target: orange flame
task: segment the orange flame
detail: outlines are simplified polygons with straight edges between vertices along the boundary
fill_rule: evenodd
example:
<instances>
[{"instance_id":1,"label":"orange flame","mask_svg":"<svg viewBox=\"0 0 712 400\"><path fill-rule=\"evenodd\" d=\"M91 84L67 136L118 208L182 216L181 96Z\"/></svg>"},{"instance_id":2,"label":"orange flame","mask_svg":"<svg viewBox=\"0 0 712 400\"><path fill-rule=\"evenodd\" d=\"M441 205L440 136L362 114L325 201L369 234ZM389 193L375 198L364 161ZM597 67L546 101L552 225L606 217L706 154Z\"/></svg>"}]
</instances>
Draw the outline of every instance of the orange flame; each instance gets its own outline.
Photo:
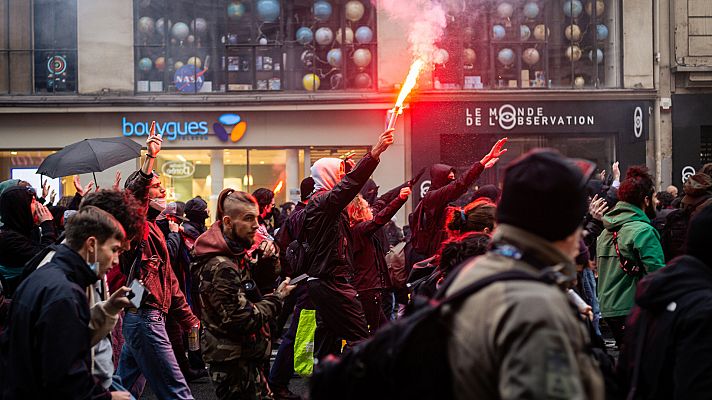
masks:
<instances>
[{"instance_id":1,"label":"orange flame","mask_svg":"<svg viewBox=\"0 0 712 400\"><path fill-rule=\"evenodd\" d=\"M418 59L413 62L410 68L409 72L398 97L394 108L400 111L406 98L409 94L417 82L417 79L421 71L425 64L422 59Z\"/></svg>"},{"instance_id":2,"label":"orange flame","mask_svg":"<svg viewBox=\"0 0 712 400\"><path fill-rule=\"evenodd\" d=\"M282 190L283 186L283 180L280 180L275 187L273 191L276 195L278 193Z\"/></svg>"}]
</instances>

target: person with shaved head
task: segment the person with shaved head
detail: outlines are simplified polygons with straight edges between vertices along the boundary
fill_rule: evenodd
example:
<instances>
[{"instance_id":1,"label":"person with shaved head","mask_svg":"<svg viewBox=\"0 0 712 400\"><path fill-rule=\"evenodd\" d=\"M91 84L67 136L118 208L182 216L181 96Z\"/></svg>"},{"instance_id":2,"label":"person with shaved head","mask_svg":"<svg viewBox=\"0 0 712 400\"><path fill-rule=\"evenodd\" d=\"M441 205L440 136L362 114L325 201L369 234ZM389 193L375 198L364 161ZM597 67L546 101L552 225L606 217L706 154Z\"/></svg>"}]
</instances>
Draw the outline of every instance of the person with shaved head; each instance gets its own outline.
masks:
<instances>
[{"instance_id":1,"label":"person with shaved head","mask_svg":"<svg viewBox=\"0 0 712 400\"><path fill-rule=\"evenodd\" d=\"M217 221L196 240L194 251L196 262L192 269L194 288L194 302L205 331L202 341L203 360L210 365L210 375L219 399L246 399L265 398L269 392L265 377L260 368L271 353L271 347L268 323L276 319L283 305L284 298L295 288L289 284L289 278L285 279L273 293L260 294L250 273L252 260L248 255L248 251L253 245L258 227L259 208L256 199L248 193L225 188L217 199ZM261 257L277 257L278 251L271 241L264 241L260 246Z\"/></svg>"}]
</instances>

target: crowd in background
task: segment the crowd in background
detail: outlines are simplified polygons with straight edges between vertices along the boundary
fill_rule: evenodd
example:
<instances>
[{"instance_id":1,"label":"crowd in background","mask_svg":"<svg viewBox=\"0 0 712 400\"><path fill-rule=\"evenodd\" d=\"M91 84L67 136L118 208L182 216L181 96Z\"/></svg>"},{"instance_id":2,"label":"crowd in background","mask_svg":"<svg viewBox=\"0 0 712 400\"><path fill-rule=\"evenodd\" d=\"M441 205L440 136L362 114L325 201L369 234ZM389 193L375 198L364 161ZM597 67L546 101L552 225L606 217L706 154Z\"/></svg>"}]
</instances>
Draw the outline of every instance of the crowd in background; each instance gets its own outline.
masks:
<instances>
[{"instance_id":1,"label":"crowd in background","mask_svg":"<svg viewBox=\"0 0 712 400\"><path fill-rule=\"evenodd\" d=\"M457 398L705 398L712 383L709 310L712 296L712 164L689 178L680 190L673 186L657 193L653 178L644 167L631 166L623 177L615 162L609 175L584 160L571 160L552 150L536 149L508 164L502 184L475 186L479 176L507 151L504 138L460 176L453 167L437 163L429 170L431 186L401 229L394 219L423 173L383 193L371 177L394 138L388 130L358 163L334 158L318 159L300 186L301 200L276 206L274 192L260 187L251 194L227 188L218 197L214 224L205 225L211 216L204 198L167 203L166 192L153 168L163 140L150 134L143 166L122 182L118 173L113 188L94 188L74 178L75 196L56 199L45 185L38 191L26 182L11 180L0 183L0 301L0 398L140 398L147 383L159 398L192 399L189 382L209 375L219 399L299 399L287 388L295 371L303 369L303 334L311 326L312 357L305 362L319 374L319 361L363 348L397 321L406 325L426 305L487 279L487 283L451 312L449 337L436 338L446 345L453 396ZM329 398L327 389L315 383L312 388L313 398ZM526 276L500 278L512 270Z\"/></svg>"}]
</instances>

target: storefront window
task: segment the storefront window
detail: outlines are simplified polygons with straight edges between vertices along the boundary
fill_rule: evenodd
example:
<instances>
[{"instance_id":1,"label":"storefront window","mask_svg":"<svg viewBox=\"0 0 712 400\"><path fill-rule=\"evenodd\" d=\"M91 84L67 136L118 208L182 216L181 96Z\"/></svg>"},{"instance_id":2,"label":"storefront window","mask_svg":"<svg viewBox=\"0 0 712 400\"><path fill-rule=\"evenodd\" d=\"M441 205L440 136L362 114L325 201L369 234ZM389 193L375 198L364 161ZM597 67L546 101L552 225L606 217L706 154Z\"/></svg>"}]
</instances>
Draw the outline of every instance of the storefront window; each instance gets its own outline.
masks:
<instances>
[{"instance_id":1,"label":"storefront window","mask_svg":"<svg viewBox=\"0 0 712 400\"><path fill-rule=\"evenodd\" d=\"M436 67L433 73L434 89L517 89L540 88L612 88L621 86L619 29L620 19L620 5L616 2L600 0L565 0L487 1L463 0L458 7L450 7L452 20L435 56Z\"/></svg>"},{"instance_id":2,"label":"storefront window","mask_svg":"<svg viewBox=\"0 0 712 400\"><path fill-rule=\"evenodd\" d=\"M44 159L56 151L45 151L33 150L31 151L0 151L0 182L10 179L20 179L28 182L41 193L41 182L48 181L51 189L56 192L55 203L65 196L73 196L75 191L72 181L72 177L50 178L41 176L36 173L37 169Z\"/></svg>"},{"instance_id":3,"label":"storefront window","mask_svg":"<svg viewBox=\"0 0 712 400\"><path fill-rule=\"evenodd\" d=\"M0 0L0 21L7 28L0 30L0 93L13 94L51 93L56 94L77 92L77 7L76 0L44 0L26 1Z\"/></svg>"},{"instance_id":4,"label":"storefront window","mask_svg":"<svg viewBox=\"0 0 712 400\"><path fill-rule=\"evenodd\" d=\"M375 89L376 69L375 7L369 2L337 0L135 0L135 34L136 92L202 93L209 92L268 91L296 90L301 91L359 89Z\"/></svg>"}]
</instances>

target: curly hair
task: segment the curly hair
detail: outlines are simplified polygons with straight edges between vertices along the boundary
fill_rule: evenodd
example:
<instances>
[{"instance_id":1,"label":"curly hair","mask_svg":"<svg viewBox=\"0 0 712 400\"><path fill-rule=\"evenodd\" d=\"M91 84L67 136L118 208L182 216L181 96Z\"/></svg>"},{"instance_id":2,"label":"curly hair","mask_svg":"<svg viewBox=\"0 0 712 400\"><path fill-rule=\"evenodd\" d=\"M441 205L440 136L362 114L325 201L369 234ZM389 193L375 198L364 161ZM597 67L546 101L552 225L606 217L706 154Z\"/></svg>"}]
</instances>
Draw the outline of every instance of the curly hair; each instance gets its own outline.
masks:
<instances>
[{"instance_id":1,"label":"curly hair","mask_svg":"<svg viewBox=\"0 0 712 400\"><path fill-rule=\"evenodd\" d=\"M117 219L110 213L98 207L85 205L73 216L69 218L66 224L66 238L68 246L75 250L79 250L84 244L87 239L92 236L96 237L99 244L105 243L110 238L114 238L122 242L126 237L125 230Z\"/></svg>"},{"instance_id":2,"label":"curly hair","mask_svg":"<svg viewBox=\"0 0 712 400\"><path fill-rule=\"evenodd\" d=\"M441 271L447 274L464 261L471 257L477 256L485 254L489 246L491 239L491 235L481 232L469 232L457 238L450 239L443 243L441 249L440 262L439 267Z\"/></svg>"},{"instance_id":3,"label":"curly hair","mask_svg":"<svg viewBox=\"0 0 712 400\"><path fill-rule=\"evenodd\" d=\"M652 198L655 192L655 189L653 179L645 166L632 166L627 170L625 180L622 182L618 191L618 199L637 206L643 204L645 198L648 197Z\"/></svg>"},{"instance_id":4,"label":"curly hair","mask_svg":"<svg viewBox=\"0 0 712 400\"><path fill-rule=\"evenodd\" d=\"M140 202L127 191L111 189L104 189L88 194L83 198L79 208L80 212L84 207L93 206L105 211L112 215L123 227L126 233L126 238L129 240L142 237L144 228L146 211Z\"/></svg>"},{"instance_id":5,"label":"curly hair","mask_svg":"<svg viewBox=\"0 0 712 400\"><path fill-rule=\"evenodd\" d=\"M365 221L371 220L373 216L372 212L368 203L359 193L349 204L347 207L347 213L349 217L350 225L352 226L360 222Z\"/></svg>"}]
</instances>

